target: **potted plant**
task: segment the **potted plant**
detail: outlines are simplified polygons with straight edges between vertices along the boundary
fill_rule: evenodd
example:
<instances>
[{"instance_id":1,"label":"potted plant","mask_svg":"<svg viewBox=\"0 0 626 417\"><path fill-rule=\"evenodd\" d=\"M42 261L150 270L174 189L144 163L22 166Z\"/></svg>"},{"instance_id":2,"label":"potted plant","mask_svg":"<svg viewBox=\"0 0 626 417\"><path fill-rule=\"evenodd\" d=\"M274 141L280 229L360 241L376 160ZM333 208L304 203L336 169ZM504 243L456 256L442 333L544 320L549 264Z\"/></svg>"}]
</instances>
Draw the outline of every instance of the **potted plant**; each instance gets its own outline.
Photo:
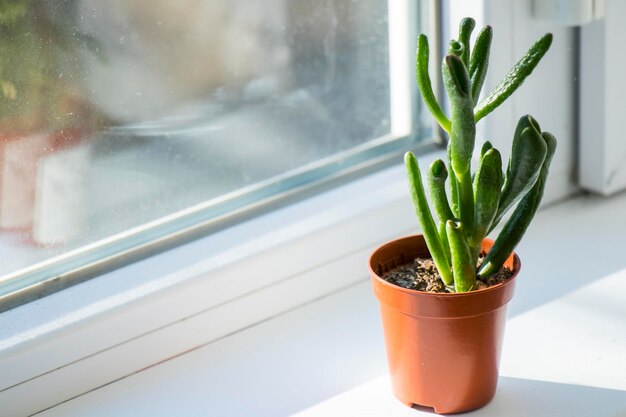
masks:
<instances>
[{"instance_id":1,"label":"potted plant","mask_svg":"<svg viewBox=\"0 0 626 417\"><path fill-rule=\"evenodd\" d=\"M541 131L538 122L528 115L521 117L514 133L510 160L504 174L500 153L487 141L482 146L476 172L472 175L471 162L475 145L476 123L504 102L532 72L551 45L552 35L547 34L538 40L485 99L478 101L488 67L492 28L488 25L479 32L470 50L470 37L476 22L466 17L460 24L458 40L453 40L442 64L443 79L450 106L449 118L442 110L433 93L428 72L428 38L423 34L418 37L416 68L417 84L426 105L439 124L449 135L447 164L440 160L435 161L428 170L427 179L436 220L431 213L416 157L409 151L405 156L411 196L423 234L394 240L376 249L369 258L369 268L375 293L379 300L394 394L405 404L432 407L438 413L456 413L478 408L488 403L495 393L507 304L513 296L515 280L521 266L520 260L513 252L536 212L542 197L550 163L556 147L554 135ZM485 238L511 209L511 214L495 241Z\"/></svg>"}]
</instances>

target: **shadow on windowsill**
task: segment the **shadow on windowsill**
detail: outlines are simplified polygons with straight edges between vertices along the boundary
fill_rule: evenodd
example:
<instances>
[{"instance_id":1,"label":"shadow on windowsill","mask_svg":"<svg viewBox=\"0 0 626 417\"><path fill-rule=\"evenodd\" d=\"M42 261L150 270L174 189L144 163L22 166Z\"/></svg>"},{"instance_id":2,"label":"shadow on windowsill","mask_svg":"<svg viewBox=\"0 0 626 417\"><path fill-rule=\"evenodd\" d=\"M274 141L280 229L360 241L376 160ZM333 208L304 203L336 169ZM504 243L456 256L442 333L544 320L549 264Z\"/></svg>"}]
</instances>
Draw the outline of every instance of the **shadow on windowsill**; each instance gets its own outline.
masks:
<instances>
[{"instance_id":1,"label":"shadow on windowsill","mask_svg":"<svg viewBox=\"0 0 626 417\"><path fill-rule=\"evenodd\" d=\"M626 391L508 377L500 377L496 397L485 407L463 415L486 417L549 417L626 417ZM437 415L422 407L410 409L394 398L390 390L389 378L382 376L294 415L291 417L307 417L351 415L357 415L361 417L403 417L430 416Z\"/></svg>"}]
</instances>

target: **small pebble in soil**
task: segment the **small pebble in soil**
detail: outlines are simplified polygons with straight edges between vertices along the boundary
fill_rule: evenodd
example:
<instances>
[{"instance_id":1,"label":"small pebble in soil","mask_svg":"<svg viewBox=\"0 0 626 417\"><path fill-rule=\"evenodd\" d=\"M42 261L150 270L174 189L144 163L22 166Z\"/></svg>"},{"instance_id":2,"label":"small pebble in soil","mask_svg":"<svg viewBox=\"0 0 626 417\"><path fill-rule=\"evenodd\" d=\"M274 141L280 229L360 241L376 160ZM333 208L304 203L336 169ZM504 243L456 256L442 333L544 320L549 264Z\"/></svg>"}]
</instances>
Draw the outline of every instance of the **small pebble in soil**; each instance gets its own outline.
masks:
<instances>
[{"instance_id":1,"label":"small pebble in soil","mask_svg":"<svg viewBox=\"0 0 626 417\"><path fill-rule=\"evenodd\" d=\"M391 283L404 288L427 292L440 293L445 293L449 292L441 278L432 259L430 258L416 258L415 260L392 270L384 274L382 278ZM477 289L482 289L502 282L514 275L508 267L503 267L497 272L482 280L477 280ZM479 267L485 255L481 252L478 262Z\"/></svg>"}]
</instances>

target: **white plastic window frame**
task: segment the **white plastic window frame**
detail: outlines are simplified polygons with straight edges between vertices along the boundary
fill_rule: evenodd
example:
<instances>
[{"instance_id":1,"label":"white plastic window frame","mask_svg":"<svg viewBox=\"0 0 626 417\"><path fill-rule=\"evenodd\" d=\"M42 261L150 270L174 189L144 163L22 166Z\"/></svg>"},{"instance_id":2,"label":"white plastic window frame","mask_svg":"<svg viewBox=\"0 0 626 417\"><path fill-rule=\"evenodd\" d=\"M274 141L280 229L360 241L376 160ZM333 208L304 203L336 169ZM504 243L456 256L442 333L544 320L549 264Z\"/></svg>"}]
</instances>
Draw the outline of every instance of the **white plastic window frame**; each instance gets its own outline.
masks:
<instances>
[{"instance_id":1,"label":"white plastic window frame","mask_svg":"<svg viewBox=\"0 0 626 417\"><path fill-rule=\"evenodd\" d=\"M615 0L596 0L595 19L589 23L581 26L581 60L580 125L579 179L582 188L607 196L626 189L626 143L623 126L626 107L626 85L623 81L623 69L626 65L626 59L619 49L626 35L626 27L623 22L626 15L626 2Z\"/></svg>"},{"instance_id":2,"label":"white plastic window frame","mask_svg":"<svg viewBox=\"0 0 626 417\"><path fill-rule=\"evenodd\" d=\"M419 231L407 194L403 166L398 165L180 247L106 274L77 286L0 314L0 401L2 413L13 416L30 415L201 346L366 279L365 260L372 248L390 238ZM572 102L568 48L572 47L575 38L567 29L536 22L531 16L528 2L493 0L476 2L478 20L496 25L491 75L485 86L493 86L495 78L501 77L533 40L547 30L554 32L556 40L550 59L508 104L496 111L482 127L482 132L507 154L511 133L519 115L530 112L550 124L561 142L545 198L546 203L562 200L576 190L571 181L573 147L566 139L574 136ZM444 157L443 150L421 156L419 163L425 166L435 159ZM538 110L537 100L548 105ZM551 92L538 97L533 92Z\"/></svg>"}]
</instances>

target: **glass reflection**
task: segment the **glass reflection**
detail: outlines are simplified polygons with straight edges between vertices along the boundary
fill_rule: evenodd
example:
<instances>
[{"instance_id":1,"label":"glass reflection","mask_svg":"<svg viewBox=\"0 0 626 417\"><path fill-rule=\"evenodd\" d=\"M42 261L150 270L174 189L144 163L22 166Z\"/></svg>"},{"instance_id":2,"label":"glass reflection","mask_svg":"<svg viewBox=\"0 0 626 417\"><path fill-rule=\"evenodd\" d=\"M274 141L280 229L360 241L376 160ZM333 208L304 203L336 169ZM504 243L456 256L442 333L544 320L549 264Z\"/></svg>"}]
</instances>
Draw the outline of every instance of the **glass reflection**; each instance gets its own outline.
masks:
<instances>
[{"instance_id":1,"label":"glass reflection","mask_svg":"<svg viewBox=\"0 0 626 417\"><path fill-rule=\"evenodd\" d=\"M376 0L326 0L318 3L302 0L274 0L261 2L250 0L64 0L0 0L0 221L1 273L11 272L47 258L115 234L194 205L288 173L305 169L311 164L389 133L389 106L387 1Z\"/></svg>"}]
</instances>

